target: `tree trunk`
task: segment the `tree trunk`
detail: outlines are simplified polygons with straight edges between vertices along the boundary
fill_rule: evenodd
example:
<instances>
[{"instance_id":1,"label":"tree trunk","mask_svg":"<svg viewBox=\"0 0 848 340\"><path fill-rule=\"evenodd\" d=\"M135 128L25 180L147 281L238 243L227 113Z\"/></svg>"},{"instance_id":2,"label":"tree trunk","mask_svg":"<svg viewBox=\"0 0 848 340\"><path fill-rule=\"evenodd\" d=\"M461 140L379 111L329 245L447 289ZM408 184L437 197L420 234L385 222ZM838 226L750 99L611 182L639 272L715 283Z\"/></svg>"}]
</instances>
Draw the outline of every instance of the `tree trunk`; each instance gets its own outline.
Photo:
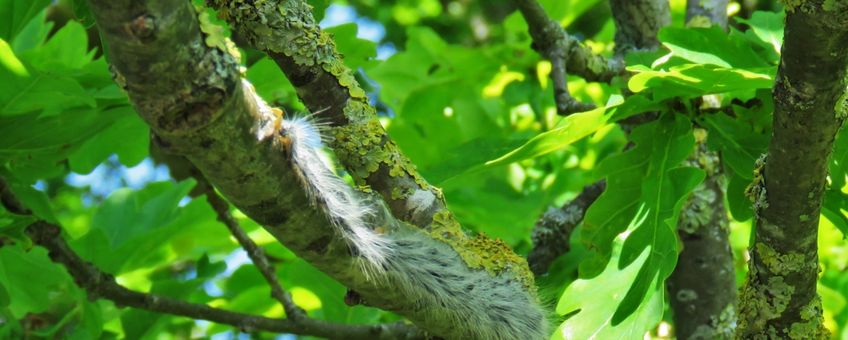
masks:
<instances>
[{"instance_id":1,"label":"tree trunk","mask_svg":"<svg viewBox=\"0 0 848 340\"><path fill-rule=\"evenodd\" d=\"M848 64L848 5L843 1L796 1L788 4L781 60L773 92L775 107L772 137L766 157L762 158L755 172L755 181L748 190L753 201L756 221L747 282L741 294L738 338L826 338L829 332L823 327L821 302L816 290L818 272L817 233L823 194L826 186L827 166L835 135L844 120L845 108L839 99L846 90L845 71Z\"/></svg>"}]
</instances>

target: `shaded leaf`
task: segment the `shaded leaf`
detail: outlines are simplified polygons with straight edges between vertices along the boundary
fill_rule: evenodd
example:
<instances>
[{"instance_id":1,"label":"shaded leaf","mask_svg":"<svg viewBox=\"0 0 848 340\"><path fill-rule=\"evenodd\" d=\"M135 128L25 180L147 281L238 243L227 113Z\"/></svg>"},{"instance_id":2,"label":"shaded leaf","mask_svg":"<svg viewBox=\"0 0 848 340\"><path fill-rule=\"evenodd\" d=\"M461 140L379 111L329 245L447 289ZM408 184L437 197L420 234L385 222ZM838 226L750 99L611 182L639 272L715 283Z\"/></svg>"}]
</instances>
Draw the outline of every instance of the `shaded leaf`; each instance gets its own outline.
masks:
<instances>
[{"instance_id":1,"label":"shaded leaf","mask_svg":"<svg viewBox=\"0 0 848 340\"><path fill-rule=\"evenodd\" d=\"M707 127L709 132L708 145L711 149L719 151L725 165L733 171L735 175L747 180L752 180L754 165L759 156L766 152L770 136L754 132L751 126L723 114L703 116L701 123Z\"/></svg>"},{"instance_id":2,"label":"shaded leaf","mask_svg":"<svg viewBox=\"0 0 848 340\"><path fill-rule=\"evenodd\" d=\"M694 141L689 120L679 115L667 115L658 121L640 126L631 134L635 147L619 155L608 158L599 165L597 174L606 178L607 187L604 192L587 211L583 223L583 240L595 256L580 266L582 278L599 275L611 258L614 239L630 225L636 223L637 227L628 237L623 248L619 268L629 265L647 248L651 249L633 284L616 312L613 324L618 324L638 308L653 282L662 282L672 271L676 263L677 249L676 223L684 199L704 177L703 171L692 168L680 168L680 163L693 151Z\"/></svg>"},{"instance_id":3,"label":"shaded leaf","mask_svg":"<svg viewBox=\"0 0 848 340\"><path fill-rule=\"evenodd\" d=\"M9 307L13 315L18 318L28 313L39 313L45 311L52 302L51 296L55 296L56 292L68 290L72 285L68 274L60 266L53 263L48 257L45 249L38 247L26 252L17 246L5 246L0 249L0 282L6 289L11 300Z\"/></svg>"},{"instance_id":4,"label":"shaded leaf","mask_svg":"<svg viewBox=\"0 0 848 340\"><path fill-rule=\"evenodd\" d=\"M376 47L376 43L369 40L361 39L357 37L358 27L355 23L348 23L332 27L326 28L323 30L332 34L338 51L343 55L344 63L354 71L376 57L377 52Z\"/></svg>"},{"instance_id":5,"label":"shaded leaf","mask_svg":"<svg viewBox=\"0 0 848 340\"><path fill-rule=\"evenodd\" d=\"M52 2L49 0L29 0L25 1L15 0L0 0L0 39L9 41L18 34L28 22Z\"/></svg>"}]
</instances>

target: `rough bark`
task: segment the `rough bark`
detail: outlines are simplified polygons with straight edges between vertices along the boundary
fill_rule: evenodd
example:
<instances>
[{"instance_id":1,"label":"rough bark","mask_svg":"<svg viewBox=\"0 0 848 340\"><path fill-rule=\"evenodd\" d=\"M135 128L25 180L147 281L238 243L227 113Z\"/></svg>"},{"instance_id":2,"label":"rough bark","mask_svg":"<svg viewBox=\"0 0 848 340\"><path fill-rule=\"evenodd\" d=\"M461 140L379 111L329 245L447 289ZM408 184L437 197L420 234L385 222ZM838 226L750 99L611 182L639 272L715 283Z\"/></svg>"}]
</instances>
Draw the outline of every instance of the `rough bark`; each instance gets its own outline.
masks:
<instances>
[{"instance_id":1,"label":"rough bark","mask_svg":"<svg viewBox=\"0 0 848 340\"><path fill-rule=\"evenodd\" d=\"M735 306L737 293L733 257L728 238L728 219L724 202L724 182L719 156L706 150L705 141L702 137L695 152L690 159L690 165L703 169L708 177L691 195L680 216L677 230L683 247L675 270L666 282L669 295L677 339L727 339L732 337L736 320L736 310ZM727 27L726 0L690 0L687 4L687 21L698 16L705 16L714 23Z\"/></svg>"},{"instance_id":2,"label":"rough bark","mask_svg":"<svg viewBox=\"0 0 848 340\"><path fill-rule=\"evenodd\" d=\"M554 87L554 95L558 114L563 115L590 110L594 108L593 104L580 102L571 96L567 87L567 69L571 69L571 73L580 75L589 81L594 80L608 82L623 71L623 66L620 60L607 60L601 56L594 54L590 49L571 38L562 26L557 22L548 17L543 7L536 0L513 0L528 24L530 34L533 39L533 48L552 63L551 77Z\"/></svg>"},{"instance_id":3,"label":"rough bark","mask_svg":"<svg viewBox=\"0 0 848 340\"><path fill-rule=\"evenodd\" d=\"M707 19L712 23L720 26L726 28L728 23L727 10L728 0L687 0L686 19L687 23L696 17L703 17Z\"/></svg>"},{"instance_id":4,"label":"rough bark","mask_svg":"<svg viewBox=\"0 0 848 340\"><path fill-rule=\"evenodd\" d=\"M601 180L585 187L581 193L573 199L559 208L551 208L537 221L533 231L532 239L534 247L528 256L528 262L533 273L538 276L546 273L556 258L570 251L569 240L573 231L582 221L588 208L603 192L605 188L605 181Z\"/></svg>"},{"instance_id":5,"label":"rough bark","mask_svg":"<svg viewBox=\"0 0 848 340\"><path fill-rule=\"evenodd\" d=\"M433 226L439 233L428 234L408 224L383 216L375 216L373 227L379 226L398 249L392 256L404 270L388 270L378 280L362 271L361 258L353 253L324 213L312 207L279 139L262 137L275 133L277 118L271 109L264 108L250 85L241 81L233 58L225 50L205 45L192 4L182 0L119 1L90 0L90 7L96 18L119 82L126 90L138 113L151 127L159 146L188 158L229 201L299 256L358 293L364 302L402 315L433 334L450 338L471 338L485 331L532 326L535 332L543 332L542 318L533 290L533 279L525 262L504 245L481 237L471 238L462 233L450 213L444 210L437 214ZM343 143L382 145L381 151L400 157L395 146L385 139L369 140L380 127L376 120L366 120L364 125L347 126L333 131L336 142ZM396 177L409 176L415 170L407 159L389 158L380 166ZM412 262L421 262L424 271L438 265L450 269L449 278L466 280L461 293L437 272L416 272ZM353 117L374 116L363 99L348 102L344 109ZM525 308L523 317L507 317L512 310L502 310L507 303ZM480 313L465 313L452 294L460 294L469 308ZM322 34L323 43L332 48L330 39ZM352 153L346 155L349 161L359 159ZM305 32L293 39L303 42ZM435 194L430 194L428 203L435 200ZM345 68L339 74L351 75Z\"/></svg>"},{"instance_id":6,"label":"rough bark","mask_svg":"<svg viewBox=\"0 0 848 340\"><path fill-rule=\"evenodd\" d=\"M440 191L420 176L414 166L387 134L377 119L374 107L369 104L365 93L356 81L351 71L343 63L330 37L319 28L312 15L310 6L301 0L274 0L250 2L235 0L207 0L230 24L235 32L244 43L269 55L277 64L296 89L299 97L310 111L318 112L317 117L330 123L330 133L334 138L330 144L342 164L359 184L367 184L382 196L396 217L422 228L430 226L435 215L446 210L446 204ZM355 140L346 136L356 136Z\"/></svg>"},{"instance_id":7,"label":"rough bark","mask_svg":"<svg viewBox=\"0 0 848 340\"><path fill-rule=\"evenodd\" d=\"M728 339L732 337L736 318L735 302L736 298L735 272L732 253L728 239L728 219L724 201L724 181L721 171L721 165L717 154L706 149L705 140L701 139L696 151L690 158L689 165L703 169L707 175L703 183L694 190L681 213L678 225L678 234L682 243L682 248L675 270L666 282L673 316L675 333L678 339Z\"/></svg>"},{"instance_id":8,"label":"rough bark","mask_svg":"<svg viewBox=\"0 0 848 340\"><path fill-rule=\"evenodd\" d=\"M616 32L614 38L616 55L621 56L632 50L652 50L660 46L657 35L661 28L668 25L671 21L669 4L667 0L609 0L616 28Z\"/></svg>"},{"instance_id":9,"label":"rough bark","mask_svg":"<svg viewBox=\"0 0 848 340\"><path fill-rule=\"evenodd\" d=\"M740 319L737 338L825 338L829 335L822 323L822 305L816 289L818 271L817 230L823 193L826 185L827 163L836 133L841 126L845 115L844 99L846 67L848 63L848 4L844 1L793 1L785 3L787 12L782 55L773 92L775 106L772 138L765 158L761 159L755 172L755 181L748 189L754 204L756 221L747 281L740 298Z\"/></svg>"}]
</instances>

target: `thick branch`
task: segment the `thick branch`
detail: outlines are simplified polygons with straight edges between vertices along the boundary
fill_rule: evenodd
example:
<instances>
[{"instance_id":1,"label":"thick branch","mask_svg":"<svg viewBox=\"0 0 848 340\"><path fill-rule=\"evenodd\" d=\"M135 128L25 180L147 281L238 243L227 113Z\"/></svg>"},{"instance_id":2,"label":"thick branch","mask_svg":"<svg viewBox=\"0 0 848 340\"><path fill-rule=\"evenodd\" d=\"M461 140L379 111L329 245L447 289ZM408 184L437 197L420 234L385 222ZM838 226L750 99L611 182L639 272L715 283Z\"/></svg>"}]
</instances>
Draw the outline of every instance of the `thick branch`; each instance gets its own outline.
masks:
<instances>
[{"instance_id":1,"label":"thick branch","mask_svg":"<svg viewBox=\"0 0 848 340\"><path fill-rule=\"evenodd\" d=\"M622 57L628 52L635 50L653 50L660 46L657 35L661 28L668 25L671 20L669 4L668 0L610 0L613 17L616 26L615 41L615 47L616 55Z\"/></svg>"},{"instance_id":2,"label":"thick branch","mask_svg":"<svg viewBox=\"0 0 848 340\"><path fill-rule=\"evenodd\" d=\"M528 256L528 261L533 272L537 276L546 273L555 259L569 251L569 240L573 231L581 222L588 207L604 192L606 182L602 180L585 187L579 195L559 208L551 208L536 222L532 237L534 247Z\"/></svg>"},{"instance_id":3,"label":"thick branch","mask_svg":"<svg viewBox=\"0 0 848 340\"><path fill-rule=\"evenodd\" d=\"M836 103L846 90L846 66L848 62L848 3L821 1L798 2L793 6L788 5L781 59L773 92L775 106L772 137L764 167L760 164L755 172L756 178L749 190L753 200L756 217L755 239L752 245L748 279L740 300L740 319L737 338L773 337L782 338L824 338L828 334L822 323L822 307L816 289L818 271L817 232L823 193L826 186L827 164L835 136L844 119L844 107L835 110Z\"/></svg>"},{"instance_id":4,"label":"thick branch","mask_svg":"<svg viewBox=\"0 0 848 340\"><path fill-rule=\"evenodd\" d=\"M437 223L431 223L443 233L432 234L385 216L375 216L371 229L380 228L380 238L386 238L392 248L386 253L388 268L377 277L365 275L362 257L354 253L324 213L312 207L281 141L274 137L277 118L247 83L240 82L235 62L224 51L206 46L190 3L180 0L90 0L91 5L119 78L126 80L128 94L140 115L148 122L162 147L187 157L228 200L302 258L361 295L366 304L396 312L436 335L460 338L484 338L492 334L524 333L539 339L544 331L543 316L532 290L533 282L525 263L504 245L481 238L470 238L460 232L458 225L437 198L437 190L426 185L394 144L390 142L364 97L351 97L344 107L331 107L328 112L340 113L342 108L350 124L333 130L339 158L373 173L357 178L385 178L389 181L368 182L385 196L394 185L409 189L411 205L401 207L415 213L407 218L428 226L438 210ZM332 78L356 89L355 81L334 53L322 54L327 45L333 51L329 37L309 35L317 31L307 5L300 2L279 3L264 0L267 11L281 20L280 12L289 13L276 29L289 33L291 40L276 40L279 44L309 49L307 60L300 49L289 60L307 63L314 58L331 56L332 63L312 64L350 78ZM227 14L249 16L263 13L245 2ZM311 106L337 103L326 97L314 97L299 90ZM247 24L263 25L261 19Z\"/></svg>"},{"instance_id":5,"label":"thick branch","mask_svg":"<svg viewBox=\"0 0 848 340\"><path fill-rule=\"evenodd\" d=\"M514 0L520 11L528 24L530 33L533 40L533 48L552 63L551 79L554 85L554 92L558 113L563 115L590 110L595 105L580 102L571 96L567 87L567 67L572 73L580 75L590 81L599 81L608 82L616 75L623 71L623 65L617 60L606 60L602 57L593 53L590 49L571 38L563 28L555 21L548 17L541 5L535 0Z\"/></svg>"},{"instance_id":6,"label":"thick branch","mask_svg":"<svg viewBox=\"0 0 848 340\"><path fill-rule=\"evenodd\" d=\"M321 112L318 116L329 121L332 127L330 133L334 138L330 145L343 165L359 184L367 184L382 196L396 217L422 228L428 227L437 213L447 212L444 199L438 189L430 185L418 173L414 166L387 134L377 119L375 109L369 104L364 92L357 83L352 73L343 63L334 46L332 39L319 28L312 15L310 6L301 0L271 0L246 4L240 1L222 0L206 0L225 17L241 40L249 46L267 53L278 65L296 89L299 96L310 111Z\"/></svg>"},{"instance_id":7,"label":"thick branch","mask_svg":"<svg viewBox=\"0 0 848 340\"><path fill-rule=\"evenodd\" d=\"M721 171L721 164L717 154L707 150L705 138L698 141L696 150L689 159L689 165L703 169L707 175L704 181L692 192L681 213L678 225L678 234L682 243L682 248L676 268L666 282L671 306L673 313L675 333L678 339L728 339L732 337L736 318L736 290L733 256L728 239L728 219L724 201L724 181Z\"/></svg>"}]
</instances>

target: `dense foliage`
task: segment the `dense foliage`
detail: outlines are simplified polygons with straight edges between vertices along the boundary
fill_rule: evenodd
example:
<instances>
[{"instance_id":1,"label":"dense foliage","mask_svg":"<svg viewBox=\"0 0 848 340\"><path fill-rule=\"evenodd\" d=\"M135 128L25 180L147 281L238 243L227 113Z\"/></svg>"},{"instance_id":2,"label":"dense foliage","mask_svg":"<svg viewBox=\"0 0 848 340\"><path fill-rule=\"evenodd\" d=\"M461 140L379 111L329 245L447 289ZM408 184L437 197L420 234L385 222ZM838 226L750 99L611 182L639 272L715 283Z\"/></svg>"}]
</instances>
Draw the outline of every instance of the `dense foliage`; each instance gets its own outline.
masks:
<instances>
[{"instance_id":1,"label":"dense foliage","mask_svg":"<svg viewBox=\"0 0 848 340\"><path fill-rule=\"evenodd\" d=\"M663 282L674 272L680 247L676 229L681 215L704 213L683 208L705 176L705 164L723 171L738 285L743 284L753 212L745 190L755 177L755 162L765 152L771 135L772 89L779 60L783 29L782 9L763 0L755 13L733 1L729 33L714 25L683 25L685 1L672 1L673 24L660 32L661 50L632 52L625 57L629 79L616 78L611 84L588 82L574 75L568 79L572 96L599 108L565 117L557 116L550 78L551 64L532 49L526 21L507 1L353 1L311 1L316 19L324 19L344 59L379 110L381 120L390 135L428 181L441 188L450 208L465 228L503 240L521 254L530 252L532 226L548 207L562 205L590 184L605 177L607 189L587 211L583 223L571 237L571 250L557 260L545 276L536 277L542 299L557 316L555 336L640 339L646 333L665 338L671 319ZM240 332L232 327L118 306L89 296L42 248L33 246L23 230L37 218L59 224L73 250L128 288L237 311L282 318L284 311L269 295L269 288L206 201L192 191L195 180L176 181L149 151L149 128L136 113L111 74L93 20L84 1L0 0L0 173L20 201L34 212L33 217L0 210L0 337L137 338L228 336ZM823 297L825 324L837 338L848 336L848 247L843 240L848 228L846 177L848 173L848 138L843 131L837 138L820 226L819 252L822 272L818 291ZM399 320L399 316L375 308L345 305L346 288L291 253L248 217L236 212L236 219L277 265L279 280L311 317L337 322L366 324ZM606 0L541 0L548 14L599 55L612 56L614 27ZM291 84L272 60L255 50L240 50L246 76L264 99L291 112L304 111ZM226 38L231 30L209 9L201 9L201 21L213 28L213 45ZM708 149L719 153L722 162L689 158L697 144L706 140ZM620 122L649 110L659 117L625 132ZM384 33L372 41L361 38L364 26ZM341 23L334 15L345 12L361 23ZM255 333L261 339L275 336L268 333Z\"/></svg>"}]
</instances>

